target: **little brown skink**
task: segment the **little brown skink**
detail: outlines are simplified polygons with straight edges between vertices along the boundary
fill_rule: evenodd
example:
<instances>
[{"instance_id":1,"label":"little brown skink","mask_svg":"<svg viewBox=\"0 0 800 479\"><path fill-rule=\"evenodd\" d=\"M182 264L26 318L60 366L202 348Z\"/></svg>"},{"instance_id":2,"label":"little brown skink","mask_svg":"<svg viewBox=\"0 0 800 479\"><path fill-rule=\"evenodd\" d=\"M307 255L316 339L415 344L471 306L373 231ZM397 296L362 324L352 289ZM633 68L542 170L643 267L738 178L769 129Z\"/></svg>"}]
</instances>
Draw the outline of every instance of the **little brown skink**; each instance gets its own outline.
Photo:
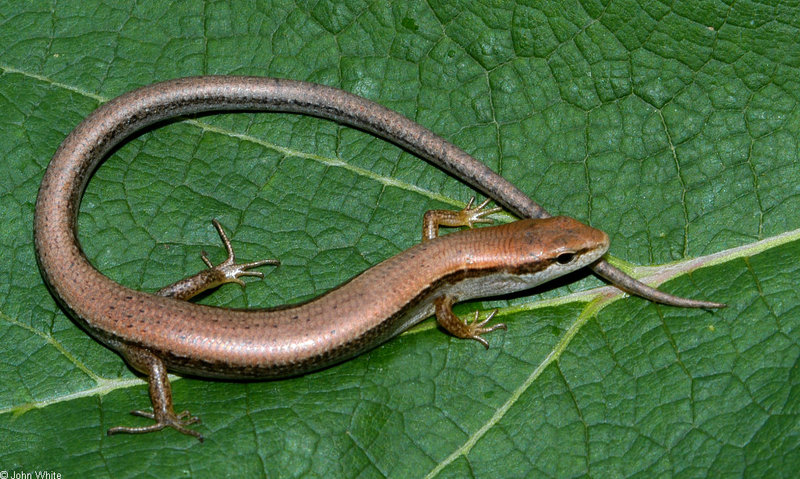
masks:
<instances>
[{"instance_id":1,"label":"little brown skink","mask_svg":"<svg viewBox=\"0 0 800 479\"><path fill-rule=\"evenodd\" d=\"M34 232L37 257L44 279L59 302L89 334L123 356L132 367L147 375L154 412L133 411L156 421L151 426L111 428L108 433L154 431L168 426L203 439L199 433L185 426L198 420L187 413L174 414L167 370L208 377L231 378L267 378L301 374L347 359L385 341L432 314L452 334L486 343L479 335L504 326L485 327L486 321L461 322L451 311L453 302L526 289L589 264L593 270L625 290L659 302L681 306L713 308L722 304L674 297L638 282L600 259L609 246L606 234L565 216L553 218L526 195L464 151L403 116L370 101L335 88L303 82L259 77L208 76L184 78L146 86L109 101L84 120L61 144L45 172L36 203ZM209 269L161 290L157 295L127 289L102 275L85 259L77 239L77 218L81 198L91 174L112 148L144 127L167 119L204 112L244 110L292 112L326 118L370 132L414 153L479 190L512 212L529 219L437 237L438 226L470 226L476 222L487 222L485 204L457 212L435 212L426 216L422 243L370 269L327 294L304 304L265 310L234 310L204 306L184 301L201 290L227 282L240 282L238 275L259 275L247 269L274 261L235 264L231 247L218 223L214 222L229 253L229 259L214 268L204 257Z\"/></svg>"}]
</instances>

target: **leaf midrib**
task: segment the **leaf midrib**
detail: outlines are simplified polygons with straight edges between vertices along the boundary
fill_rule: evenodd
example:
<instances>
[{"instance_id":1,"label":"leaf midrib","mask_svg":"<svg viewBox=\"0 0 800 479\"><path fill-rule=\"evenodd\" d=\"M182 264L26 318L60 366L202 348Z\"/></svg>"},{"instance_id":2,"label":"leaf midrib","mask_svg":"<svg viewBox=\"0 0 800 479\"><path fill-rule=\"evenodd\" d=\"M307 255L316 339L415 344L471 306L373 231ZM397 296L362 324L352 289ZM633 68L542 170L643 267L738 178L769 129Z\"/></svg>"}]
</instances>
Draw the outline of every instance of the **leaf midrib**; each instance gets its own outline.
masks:
<instances>
[{"instance_id":1,"label":"leaf midrib","mask_svg":"<svg viewBox=\"0 0 800 479\"><path fill-rule=\"evenodd\" d=\"M558 358L586 321L614 302L626 298L627 294L610 285L568 294L557 298L534 300L524 304L499 308L496 318L524 312L576 303L586 303L586 306L554 347L520 387L512 392L510 398L486 424L495 424L522 393L529 388L545 367ZM695 271L763 253L769 250L800 240L800 228L748 244L704 256L659 266L641 266L628 268L634 276L646 283L657 285ZM137 378L104 378L96 374L86 365L75 358L61 343L51 336L31 328L0 312L0 320L15 326L21 327L39 336L93 380L97 386L61 396L55 396L43 401L23 403L0 409L0 415L39 408L88 396L107 394L115 390L139 386L147 382ZM434 321L426 321L402 334L416 334L436 328ZM467 441L459 450L466 454L479 437ZM488 430L483 427L474 434L483 434ZM180 380L180 376L171 376L171 380Z\"/></svg>"}]
</instances>

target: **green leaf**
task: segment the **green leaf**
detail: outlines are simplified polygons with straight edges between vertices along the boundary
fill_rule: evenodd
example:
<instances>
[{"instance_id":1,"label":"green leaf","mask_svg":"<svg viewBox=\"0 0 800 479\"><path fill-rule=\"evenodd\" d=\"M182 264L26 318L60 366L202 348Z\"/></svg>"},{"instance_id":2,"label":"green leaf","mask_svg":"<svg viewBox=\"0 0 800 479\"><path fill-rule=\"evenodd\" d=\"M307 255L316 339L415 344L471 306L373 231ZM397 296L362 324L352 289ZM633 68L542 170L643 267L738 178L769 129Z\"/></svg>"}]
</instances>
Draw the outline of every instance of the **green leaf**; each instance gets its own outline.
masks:
<instances>
[{"instance_id":1,"label":"green leaf","mask_svg":"<svg viewBox=\"0 0 800 479\"><path fill-rule=\"evenodd\" d=\"M0 471L17 472L53 471L71 476L571 477L575 476L790 477L800 468L799 386L800 152L800 13L786 3L636 2L511 4L506 2L177 2L89 2L6 2L0 8L0 152L7 163L0 184L2 218L0 258ZM150 406L146 387L117 356L88 337L57 307L38 273L32 243L32 216L38 184L50 157L67 133L98 105L132 88L164 79L197 74L249 74L304 79L344 88L401 112L462 147L519 186L553 213L569 215L605 230L612 239L612 260L673 293L729 303L728 309L712 312L670 308L627 297L590 276L578 275L528 294L462 305L458 313L497 308L510 330L491 334L491 350L444 335L431 320L355 360L299 378L258 383L173 378L175 405L203 417L204 444L172 431L138 436L105 436L110 426L147 424L127 411ZM224 256L209 220L219 218L243 260L278 257L283 264L243 290L228 285L201 301L230 308L272 306L311 298L419 241L421 216L427 208L460 208L475 192L412 156L370 135L318 119L278 114L225 114L172 123L131 140L106 161L89 184L79 218L81 242L90 260L115 281L149 292L203 267L197 255L205 248L216 261Z\"/></svg>"}]
</instances>

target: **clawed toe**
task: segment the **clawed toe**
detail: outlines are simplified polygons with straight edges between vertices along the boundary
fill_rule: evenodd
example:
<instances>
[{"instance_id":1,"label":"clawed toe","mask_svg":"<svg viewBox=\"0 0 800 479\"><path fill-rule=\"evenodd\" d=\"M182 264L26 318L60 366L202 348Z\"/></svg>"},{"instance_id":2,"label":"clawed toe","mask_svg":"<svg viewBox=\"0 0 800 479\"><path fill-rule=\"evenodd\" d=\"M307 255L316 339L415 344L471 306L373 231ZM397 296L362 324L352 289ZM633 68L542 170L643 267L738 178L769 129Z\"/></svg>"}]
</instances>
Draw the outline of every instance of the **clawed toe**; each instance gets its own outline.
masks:
<instances>
[{"instance_id":1,"label":"clawed toe","mask_svg":"<svg viewBox=\"0 0 800 479\"><path fill-rule=\"evenodd\" d=\"M464 319L464 324L468 332L467 338L475 340L481 343L487 350L489 347L489 343L485 339L481 337L484 334L492 332L500 329L507 330L506 324L502 323L495 324L490 327L484 327L487 323L493 319L498 310L494 309L483 321L479 321L480 311L475 311L473 322L468 322Z\"/></svg>"},{"instance_id":2,"label":"clawed toe","mask_svg":"<svg viewBox=\"0 0 800 479\"><path fill-rule=\"evenodd\" d=\"M201 257L205 264L210 268L221 272L224 276L226 282L232 282L244 287L245 283L238 278L241 276L253 276L263 278L263 273L255 271L249 271L247 270L265 265L280 265L280 261L275 259L266 259L252 262L237 264L235 261L235 255L231 244L220 224L216 219L212 219L212 223L217 230L228 254L227 259L218 265L214 266L203 251Z\"/></svg>"}]
</instances>

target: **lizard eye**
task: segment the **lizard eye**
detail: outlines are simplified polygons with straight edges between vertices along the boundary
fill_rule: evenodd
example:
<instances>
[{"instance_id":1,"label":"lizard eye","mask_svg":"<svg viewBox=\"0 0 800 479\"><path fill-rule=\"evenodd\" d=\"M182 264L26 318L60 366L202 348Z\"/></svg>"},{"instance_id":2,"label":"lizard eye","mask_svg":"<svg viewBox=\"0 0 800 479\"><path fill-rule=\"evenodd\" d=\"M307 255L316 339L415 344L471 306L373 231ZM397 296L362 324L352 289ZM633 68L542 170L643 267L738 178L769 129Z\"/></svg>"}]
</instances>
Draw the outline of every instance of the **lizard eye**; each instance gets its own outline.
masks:
<instances>
[{"instance_id":1,"label":"lizard eye","mask_svg":"<svg viewBox=\"0 0 800 479\"><path fill-rule=\"evenodd\" d=\"M568 263L572 262L576 255L572 252L566 252L560 254L556 257L556 261L561 264L564 265L568 264Z\"/></svg>"}]
</instances>

